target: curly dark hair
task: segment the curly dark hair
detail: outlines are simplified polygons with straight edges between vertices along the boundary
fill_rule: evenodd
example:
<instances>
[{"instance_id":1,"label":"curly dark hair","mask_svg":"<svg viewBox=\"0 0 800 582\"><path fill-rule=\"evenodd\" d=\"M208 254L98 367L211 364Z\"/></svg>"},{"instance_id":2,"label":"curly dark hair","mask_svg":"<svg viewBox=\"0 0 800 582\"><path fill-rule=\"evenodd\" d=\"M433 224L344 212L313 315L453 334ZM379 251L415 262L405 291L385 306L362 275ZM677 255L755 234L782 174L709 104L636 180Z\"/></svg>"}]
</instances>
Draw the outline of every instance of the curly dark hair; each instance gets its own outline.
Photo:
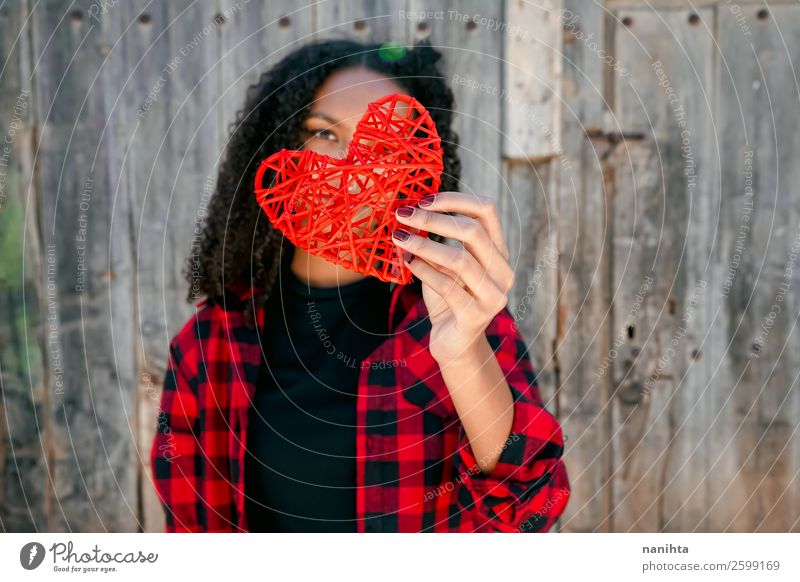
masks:
<instances>
[{"instance_id":1,"label":"curly dark hair","mask_svg":"<svg viewBox=\"0 0 800 582\"><path fill-rule=\"evenodd\" d=\"M443 153L442 191L458 189L461 167L457 152L458 138L451 126L455 110L453 94L437 64L442 55L425 41L408 48L384 43L367 44L351 40L324 40L305 45L293 51L260 77L258 82L248 87L245 103L230 128L230 138L219 171L215 190L209 204L207 221L193 243L185 279L189 282L188 302L204 298L210 303L232 300L231 288L246 285L254 289L253 301L268 299L275 282L281 258L290 257L294 248L291 244L284 246L284 237L263 214L254 194L255 174L261 161L282 148L297 149L301 147L301 127L309 112L318 89L332 73L347 68L360 67L382 74L418 100L430 112L441 138ZM428 237L442 242L442 237L431 232Z\"/></svg>"}]
</instances>

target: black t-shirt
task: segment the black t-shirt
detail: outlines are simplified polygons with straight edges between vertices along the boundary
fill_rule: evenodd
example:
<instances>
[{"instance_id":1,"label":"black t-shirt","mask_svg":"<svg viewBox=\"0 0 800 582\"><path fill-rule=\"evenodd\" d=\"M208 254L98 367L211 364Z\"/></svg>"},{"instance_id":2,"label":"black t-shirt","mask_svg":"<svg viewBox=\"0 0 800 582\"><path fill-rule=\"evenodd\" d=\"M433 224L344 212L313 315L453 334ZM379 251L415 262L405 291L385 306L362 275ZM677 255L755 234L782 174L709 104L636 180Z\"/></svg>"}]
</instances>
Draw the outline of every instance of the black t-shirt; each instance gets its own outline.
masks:
<instances>
[{"instance_id":1,"label":"black t-shirt","mask_svg":"<svg viewBox=\"0 0 800 582\"><path fill-rule=\"evenodd\" d=\"M312 287L292 273L288 261L283 261L275 288L265 304L265 327L261 339L264 354L253 404L250 409L245 475L246 509L250 531L287 532L356 532L355 510L356 494L356 399L358 378L362 360L386 339L390 293L389 284L372 277L333 287Z\"/></svg>"}]
</instances>

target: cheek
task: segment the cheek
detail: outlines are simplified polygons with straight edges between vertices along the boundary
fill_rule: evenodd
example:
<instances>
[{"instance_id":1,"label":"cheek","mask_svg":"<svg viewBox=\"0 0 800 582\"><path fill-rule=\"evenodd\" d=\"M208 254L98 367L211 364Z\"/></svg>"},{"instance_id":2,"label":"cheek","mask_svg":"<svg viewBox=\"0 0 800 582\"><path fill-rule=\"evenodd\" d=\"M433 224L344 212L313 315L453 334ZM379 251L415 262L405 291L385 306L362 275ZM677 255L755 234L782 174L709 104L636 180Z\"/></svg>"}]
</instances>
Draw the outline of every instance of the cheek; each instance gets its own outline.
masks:
<instances>
[{"instance_id":1,"label":"cheek","mask_svg":"<svg viewBox=\"0 0 800 582\"><path fill-rule=\"evenodd\" d=\"M337 159L342 159L346 157L348 146L338 141L334 141L317 138L311 138L301 149L314 151L319 154L328 156Z\"/></svg>"}]
</instances>

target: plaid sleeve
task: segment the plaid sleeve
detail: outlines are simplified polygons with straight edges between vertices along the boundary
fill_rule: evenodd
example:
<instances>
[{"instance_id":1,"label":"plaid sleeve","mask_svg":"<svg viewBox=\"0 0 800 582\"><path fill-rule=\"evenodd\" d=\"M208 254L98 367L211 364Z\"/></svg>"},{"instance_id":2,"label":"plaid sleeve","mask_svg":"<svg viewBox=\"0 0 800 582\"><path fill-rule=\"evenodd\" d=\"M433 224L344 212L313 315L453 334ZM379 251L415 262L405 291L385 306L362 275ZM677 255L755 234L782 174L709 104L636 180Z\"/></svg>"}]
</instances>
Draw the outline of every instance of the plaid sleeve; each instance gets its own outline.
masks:
<instances>
[{"instance_id":1,"label":"plaid sleeve","mask_svg":"<svg viewBox=\"0 0 800 582\"><path fill-rule=\"evenodd\" d=\"M198 402L196 380L186 370L177 336L171 343L164 381L156 433L151 452L151 462L156 490L166 512L166 532L192 532L201 531L197 510L199 495L198 463L199 445L197 438Z\"/></svg>"},{"instance_id":2,"label":"plaid sleeve","mask_svg":"<svg viewBox=\"0 0 800 582\"><path fill-rule=\"evenodd\" d=\"M509 438L506 442L493 472L487 476L480 471L463 426L460 429L459 444L455 457L455 469L459 477L455 499L461 510L474 513L478 531L524 532L545 531L551 528L566 506L571 491L562 458L563 436L559 423L543 406L534 371L526 346L508 309L504 307L486 329L487 338L494 351L512 392L514 403L514 416Z\"/></svg>"}]
</instances>

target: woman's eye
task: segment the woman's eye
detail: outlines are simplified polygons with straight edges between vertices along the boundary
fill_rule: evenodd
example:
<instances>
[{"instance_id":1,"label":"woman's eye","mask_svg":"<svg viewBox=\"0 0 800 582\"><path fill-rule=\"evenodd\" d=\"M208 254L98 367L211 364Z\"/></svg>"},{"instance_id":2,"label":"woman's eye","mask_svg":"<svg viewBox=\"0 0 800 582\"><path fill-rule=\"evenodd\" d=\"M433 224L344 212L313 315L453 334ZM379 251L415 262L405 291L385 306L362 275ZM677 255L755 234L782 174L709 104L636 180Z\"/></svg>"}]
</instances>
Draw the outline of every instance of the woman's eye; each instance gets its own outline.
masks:
<instances>
[{"instance_id":1,"label":"woman's eye","mask_svg":"<svg viewBox=\"0 0 800 582\"><path fill-rule=\"evenodd\" d=\"M309 132L313 137L317 137L321 139L331 141L336 139L336 135L332 131L328 129L318 129L316 130L309 130Z\"/></svg>"}]
</instances>

